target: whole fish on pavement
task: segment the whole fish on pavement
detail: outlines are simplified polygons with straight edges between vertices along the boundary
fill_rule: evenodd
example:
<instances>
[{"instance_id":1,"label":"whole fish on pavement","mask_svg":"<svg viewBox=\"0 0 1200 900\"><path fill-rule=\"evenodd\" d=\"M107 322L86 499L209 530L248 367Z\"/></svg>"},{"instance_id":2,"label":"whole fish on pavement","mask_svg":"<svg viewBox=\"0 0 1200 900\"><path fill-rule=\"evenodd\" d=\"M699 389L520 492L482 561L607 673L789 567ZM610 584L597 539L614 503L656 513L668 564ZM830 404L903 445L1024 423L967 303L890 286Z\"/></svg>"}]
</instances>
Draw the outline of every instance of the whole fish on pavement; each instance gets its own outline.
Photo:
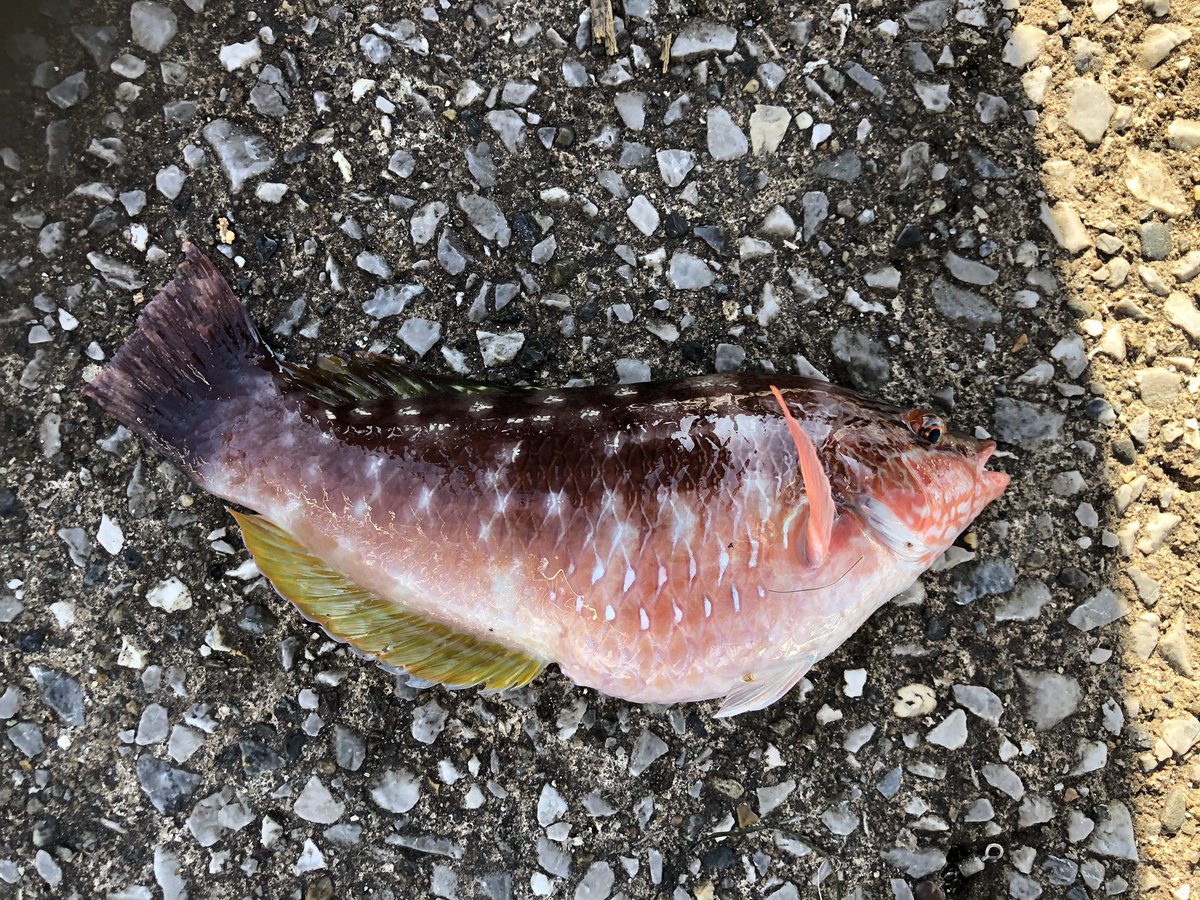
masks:
<instances>
[{"instance_id":1,"label":"whole fish on pavement","mask_svg":"<svg viewBox=\"0 0 1200 900\"><path fill-rule=\"evenodd\" d=\"M781 697L890 598L910 586L1005 487L1009 476L984 468L995 444L954 433L934 412L897 408L823 382L790 376L714 376L655 383L534 391L417 372L390 358L363 354L300 365L282 360L269 349L223 276L195 246L187 243L179 276L146 307L128 341L84 393L181 468L200 488L252 512L233 512L259 568L285 598L332 635L384 664L445 685L503 688L527 683L551 662L577 683L635 702L677 703L723 698L718 716L760 709Z\"/></svg>"}]
</instances>

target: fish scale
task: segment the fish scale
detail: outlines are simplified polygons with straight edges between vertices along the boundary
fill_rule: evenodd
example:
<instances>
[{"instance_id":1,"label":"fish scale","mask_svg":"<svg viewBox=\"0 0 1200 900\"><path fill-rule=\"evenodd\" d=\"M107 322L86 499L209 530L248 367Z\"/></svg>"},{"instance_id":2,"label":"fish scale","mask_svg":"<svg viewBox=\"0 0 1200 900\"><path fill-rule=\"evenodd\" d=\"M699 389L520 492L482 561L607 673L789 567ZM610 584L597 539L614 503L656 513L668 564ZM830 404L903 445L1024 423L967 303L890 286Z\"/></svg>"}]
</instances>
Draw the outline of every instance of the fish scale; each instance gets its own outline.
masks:
<instances>
[{"instance_id":1,"label":"fish scale","mask_svg":"<svg viewBox=\"0 0 1200 900\"><path fill-rule=\"evenodd\" d=\"M669 703L724 698L719 716L761 708L780 697L889 598L907 588L1004 487L1008 476L984 468L994 446L951 432L930 412L900 409L826 383L788 376L714 376L659 383L538 391L425 375L380 356L327 357L308 367L281 360L270 351L217 269L189 244L181 275L144 310L135 333L86 391L89 396L178 464L201 488L254 513L236 513L247 544L274 587L329 633L387 664L446 684L503 687L524 683L551 662L576 682L632 701Z\"/></svg>"}]
</instances>

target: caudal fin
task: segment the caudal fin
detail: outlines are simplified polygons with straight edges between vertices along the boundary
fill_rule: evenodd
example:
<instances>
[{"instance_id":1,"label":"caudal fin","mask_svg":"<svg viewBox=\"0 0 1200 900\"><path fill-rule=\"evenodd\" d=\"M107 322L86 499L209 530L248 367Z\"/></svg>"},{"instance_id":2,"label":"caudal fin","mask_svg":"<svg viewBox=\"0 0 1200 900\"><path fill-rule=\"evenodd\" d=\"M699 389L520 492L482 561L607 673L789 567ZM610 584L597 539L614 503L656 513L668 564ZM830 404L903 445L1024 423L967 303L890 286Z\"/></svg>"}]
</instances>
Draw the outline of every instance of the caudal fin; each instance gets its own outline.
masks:
<instances>
[{"instance_id":1,"label":"caudal fin","mask_svg":"<svg viewBox=\"0 0 1200 900\"><path fill-rule=\"evenodd\" d=\"M83 393L129 429L149 442L193 477L219 437L223 402L244 396L253 382L266 374L261 364L272 355L243 306L217 268L194 244L184 243L185 260L176 277L143 311L133 334Z\"/></svg>"}]
</instances>

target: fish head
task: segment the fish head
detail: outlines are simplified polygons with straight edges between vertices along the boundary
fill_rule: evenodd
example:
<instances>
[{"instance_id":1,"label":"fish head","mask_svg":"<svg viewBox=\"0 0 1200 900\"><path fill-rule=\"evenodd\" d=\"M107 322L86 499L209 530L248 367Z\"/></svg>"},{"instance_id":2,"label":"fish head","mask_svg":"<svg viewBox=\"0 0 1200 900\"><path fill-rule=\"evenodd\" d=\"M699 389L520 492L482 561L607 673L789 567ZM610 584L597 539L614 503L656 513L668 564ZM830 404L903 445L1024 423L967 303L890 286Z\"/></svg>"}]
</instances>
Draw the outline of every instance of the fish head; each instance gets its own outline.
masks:
<instances>
[{"instance_id":1,"label":"fish head","mask_svg":"<svg viewBox=\"0 0 1200 900\"><path fill-rule=\"evenodd\" d=\"M941 416L927 409L899 409L874 405L847 416L842 424L835 424L823 449L832 486L844 505L858 513L874 537L898 555L928 567L1007 486L1009 475L985 467L997 447L994 442L951 431Z\"/></svg>"}]
</instances>

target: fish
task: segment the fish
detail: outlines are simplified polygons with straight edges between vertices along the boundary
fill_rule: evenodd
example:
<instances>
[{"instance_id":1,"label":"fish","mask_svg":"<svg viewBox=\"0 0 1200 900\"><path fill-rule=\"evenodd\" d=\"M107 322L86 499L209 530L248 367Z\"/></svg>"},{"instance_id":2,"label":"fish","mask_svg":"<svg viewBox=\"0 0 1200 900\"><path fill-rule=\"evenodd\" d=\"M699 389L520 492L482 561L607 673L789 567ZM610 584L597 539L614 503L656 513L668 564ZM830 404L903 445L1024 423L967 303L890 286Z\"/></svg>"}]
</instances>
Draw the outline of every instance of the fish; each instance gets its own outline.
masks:
<instances>
[{"instance_id":1,"label":"fish","mask_svg":"<svg viewBox=\"0 0 1200 900\"><path fill-rule=\"evenodd\" d=\"M986 467L996 443L952 431L935 411L894 406L826 382L788 375L716 375L646 383L544 389L496 384L415 370L388 356L366 353L325 356L308 365L287 361L270 349L226 279L198 247L187 241L177 276L144 308L130 337L83 393L229 508L259 569L281 596L333 637L389 668L453 688L507 689L527 684L552 664L578 685L634 703L674 704L720 700L718 718L761 709L780 699L887 601L910 587L1006 487L1010 476Z\"/></svg>"}]
</instances>

